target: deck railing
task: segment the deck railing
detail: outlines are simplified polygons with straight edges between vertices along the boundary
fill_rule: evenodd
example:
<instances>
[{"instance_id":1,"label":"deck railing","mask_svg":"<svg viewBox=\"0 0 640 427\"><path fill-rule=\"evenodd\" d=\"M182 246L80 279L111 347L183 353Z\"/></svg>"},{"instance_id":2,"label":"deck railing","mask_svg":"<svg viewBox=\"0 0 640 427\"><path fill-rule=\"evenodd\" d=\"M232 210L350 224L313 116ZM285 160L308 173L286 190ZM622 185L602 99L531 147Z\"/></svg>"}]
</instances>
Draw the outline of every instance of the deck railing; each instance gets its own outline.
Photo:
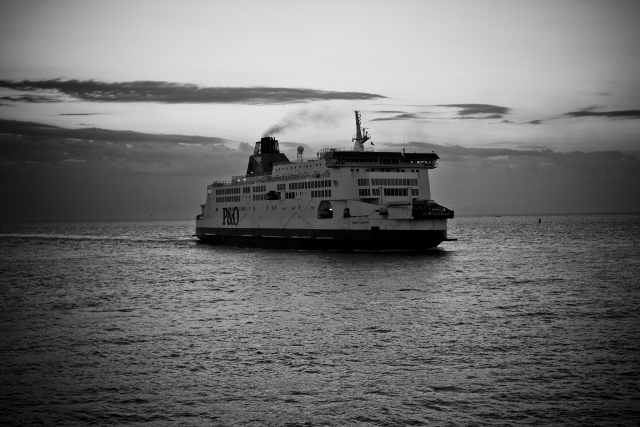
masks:
<instances>
[{"instance_id":1,"label":"deck railing","mask_svg":"<svg viewBox=\"0 0 640 427\"><path fill-rule=\"evenodd\" d=\"M240 176L233 176L231 181L214 181L211 185L211 187L219 187L239 185L249 185L258 183L277 182L296 180L325 178L329 177L329 171L325 172L320 172L316 173L310 172L302 172L294 174L280 175L276 176L270 175L266 175L250 177Z\"/></svg>"},{"instance_id":2,"label":"deck railing","mask_svg":"<svg viewBox=\"0 0 640 427\"><path fill-rule=\"evenodd\" d=\"M359 159L353 159L349 161L344 158L326 158L326 165L329 167L352 165L360 166L379 167L389 167L400 166L404 167L419 166L426 166L431 169L437 168L437 160L417 161L413 163L399 159L392 159L399 161L396 163L391 163L369 162L364 159L360 162Z\"/></svg>"}]
</instances>

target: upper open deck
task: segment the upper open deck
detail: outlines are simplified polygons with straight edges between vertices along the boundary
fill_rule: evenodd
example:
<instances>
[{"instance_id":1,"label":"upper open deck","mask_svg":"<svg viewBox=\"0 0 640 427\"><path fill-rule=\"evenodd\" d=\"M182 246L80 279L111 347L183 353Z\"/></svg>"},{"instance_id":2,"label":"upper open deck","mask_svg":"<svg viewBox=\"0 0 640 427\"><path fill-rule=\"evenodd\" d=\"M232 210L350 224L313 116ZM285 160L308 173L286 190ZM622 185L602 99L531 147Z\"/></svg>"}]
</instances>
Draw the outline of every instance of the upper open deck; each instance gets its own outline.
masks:
<instances>
[{"instance_id":1,"label":"upper open deck","mask_svg":"<svg viewBox=\"0 0 640 427\"><path fill-rule=\"evenodd\" d=\"M434 153L416 153L394 152L353 151L343 151L330 149L322 152L321 157L325 159L328 167L338 167L344 165L357 165L370 166L379 165L422 166L431 169L436 168L439 157Z\"/></svg>"}]
</instances>

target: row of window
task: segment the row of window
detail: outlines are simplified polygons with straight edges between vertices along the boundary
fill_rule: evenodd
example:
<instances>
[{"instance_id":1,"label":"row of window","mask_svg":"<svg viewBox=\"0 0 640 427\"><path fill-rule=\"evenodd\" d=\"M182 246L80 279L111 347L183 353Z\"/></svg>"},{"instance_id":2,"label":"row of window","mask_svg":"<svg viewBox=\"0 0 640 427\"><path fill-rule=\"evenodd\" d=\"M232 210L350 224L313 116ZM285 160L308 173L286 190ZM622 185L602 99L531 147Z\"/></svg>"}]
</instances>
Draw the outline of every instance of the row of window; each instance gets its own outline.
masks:
<instances>
[{"instance_id":1,"label":"row of window","mask_svg":"<svg viewBox=\"0 0 640 427\"><path fill-rule=\"evenodd\" d=\"M408 196L408 189L406 188L384 188L384 196Z\"/></svg>"},{"instance_id":2,"label":"row of window","mask_svg":"<svg viewBox=\"0 0 640 427\"><path fill-rule=\"evenodd\" d=\"M311 192L311 198L322 197L331 197L331 190L316 190ZM259 195L253 195L253 200L256 201L264 200L268 200L266 194L261 194ZM296 192L285 192L285 199L296 199Z\"/></svg>"},{"instance_id":3,"label":"row of window","mask_svg":"<svg viewBox=\"0 0 640 427\"><path fill-rule=\"evenodd\" d=\"M234 188L225 188L216 190L216 195L222 195L235 194L239 194L240 192L240 188L238 187Z\"/></svg>"},{"instance_id":4,"label":"row of window","mask_svg":"<svg viewBox=\"0 0 640 427\"><path fill-rule=\"evenodd\" d=\"M241 187L230 188L216 189L216 195L225 195L234 194L247 193L251 193L253 187L253 192L266 192L266 185L260 185L256 186L239 188ZM278 190L285 190L285 184L278 184Z\"/></svg>"},{"instance_id":5,"label":"row of window","mask_svg":"<svg viewBox=\"0 0 640 427\"><path fill-rule=\"evenodd\" d=\"M312 198L321 197L331 197L331 190L317 190L315 191L311 191L311 196Z\"/></svg>"},{"instance_id":6,"label":"row of window","mask_svg":"<svg viewBox=\"0 0 640 427\"><path fill-rule=\"evenodd\" d=\"M364 163L385 164L399 164L401 159L397 158L337 158L334 162L338 164L353 163Z\"/></svg>"},{"instance_id":7,"label":"row of window","mask_svg":"<svg viewBox=\"0 0 640 427\"><path fill-rule=\"evenodd\" d=\"M362 197L375 196L379 196L380 194L380 189L378 188L374 188L376 189L359 189L359 196Z\"/></svg>"},{"instance_id":8,"label":"row of window","mask_svg":"<svg viewBox=\"0 0 640 427\"><path fill-rule=\"evenodd\" d=\"M242 196L223 196L221 197L216 197L216 203L235 202L239 202L241 197Z\"/></svg>"},{"instance_id":9,"label":"row of window","mask_svg":"<svg viewBox=\"0 0 640 427\"><path fill-rule=\"evenodd\" d=\"M401 163L408 164L417 164L432 165L436 163L436 160L409 160L397 158L337 158L334 162L338 164L355 163L370 163L386 165L396 165Z\"/></svg>"},{"instance_id":10,"label":"row of window","mask_svg":"<svg viewBox=\"0 0 640 427\"><path fill-rule=\"evenodd\" d=\"M289 190L293 190L313 188L320 188L331 187L331 180L321 180L317 181L308 181L292 183L289 183Z\"/></svg>"},{"instance_id":11,"label":"row of window","mask_svg":"<svg viewBox=\"0 0 640 427\"><path fill-rule=\"evenodd\" d=\"M331 187L331 180L320 180L318 181L299 182L293 183L289 183L289 190L293 190L313 188L318 188ZM237 187L235 188L225 188L216 190L216 195L241 194L241 187ZM251 187L246 187L242 188L242 193L249 193L253 190L254 193L261 192L266 192L266 185L259 185ZM286 190L286 184L277 184L277 191L282 191Z\"/></svg>"},{"instance_id":12,"label":"row of window","mask_svg":"<svg viewBox=\"0 0 640 427\"><path fill-rule=\"evenodd\" d=\"M369 185L369 181L372 183L370 184L376 186L381 185L391 185L414 186L418 186L418 179L406 179L398 178L394 179L390 178L389 179L385 178L373 178L369 180L369 179L358 180L358 186L365 186ZM365 183L361 184L360 181L368 181Z\"/></svg>"},{"instance_id":13,"label":"row of window","mask_svg":"<svg viewBox=\"0 0 640 427\"><path fill-rule=\"evenodd\" d=\"M384 196L407 196L408 194L407 188L384 188ZM359 197L380 196L380 188L375 188L373 189L359 189ZM419 189L411 189L411 196L419 196Z\"/></svg>"}]
</instances>

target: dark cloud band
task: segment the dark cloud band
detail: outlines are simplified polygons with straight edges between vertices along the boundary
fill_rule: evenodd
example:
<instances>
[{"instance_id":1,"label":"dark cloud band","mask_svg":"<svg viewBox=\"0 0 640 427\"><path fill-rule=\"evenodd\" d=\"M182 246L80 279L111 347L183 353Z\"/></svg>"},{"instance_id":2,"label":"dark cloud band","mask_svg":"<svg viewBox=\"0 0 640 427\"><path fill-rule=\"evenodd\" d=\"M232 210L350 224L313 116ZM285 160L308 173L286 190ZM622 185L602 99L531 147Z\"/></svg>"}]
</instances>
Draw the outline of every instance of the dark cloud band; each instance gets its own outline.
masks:
<instances>
[{"instance_id":1,"label":"dark cloud band","mask_svg":"<svg viewBox=\"0 0 640 427\"><path fill-rule=\"evenodd\" d=\"M150 134L131 131L119 131L97 128L72 129L59 127L40 123L19 121L0 119L0 134L23 137L35 140L41 140L63 138L92 141L103 141L111 143L157 143L212 144L220 144L228 141L220 138L196 136L156 134Z\"/></svg>"},{"instance_id":2,"label":"dark cloud band","mask_svg":"<svg viewBox=\"0 0 640 427\"><path fill-rule=\"evenodd\" d=\"M549 149L535 149L519 150L507 148L474 148L455 145L439 145L421 142L408 142L404 144L395 143L386 145L394 149L406 148L407 153L414 149L427 152L434 151L442 158L441 163L481 166L486 169L495 167L500 164L504 164L511 168L527 169L540 171L545 170L552 165L559 170L572 171L577 171L585 175L593 176L596 170L600 173L616 172L632 178L635 183L640 176L640 158L628 153L617 151L608 151L586 152L576 151L563 153L553 151Z\"/></svg>"},{"instance_id":3,"label":"dark cloud band","mask_svg":"<svg viewBox=\"0 0 640 427\"><path fill-rule=\"evenodd\" d=\"M381 95L368 93L327 91L300 88L250 87L202 87L192 84L157 81L141 81L109 83L91 80L67 80L53 79L51 80L28 80L18 81L0 80L0 87L29 92L37 92L48 91L69 96L78 100L98 102L149 102L175 104L191 103L196 104L204 103L249 104L255 105L266 104L285 104L332 100L367 100L385 98ZM44 97L42 101L38 101L36 97L29 99L21 99L14 97L13 101L41 102L52 102Z\"/></svg>"},{"instance_id":4,"label":"dark cloud band","mask_svg":"<svg viewBox=\"0 0 640 427\"><path fill-rule=\"evenodd\" d=\"M406 120L414 120L418 119L419 120L423 118L416 113L403 113L405 114L400 114L395 116L384 118L379 118L371 120L372 121L385 121Z\"/></svg>"},{"instance_id":5,"label":"dark cloud band","mask_svg":"<svg viewBox=\"0 0 640 427\"><path fill-rule=\"evenodd\" d=\"M457 114L463 116L477 114L508 114L511 110L510 108L486 104L446 104L437 106L442 107L458 108L462 109Z\"/></svg>"},{"instance_id":6,"label":"dark cloud band","mask_svg":"<svg viewBox=\"0 0 640 427\"><path fill-rule=\"evenodd\" d=\"M16 102L39 103L45 103L60 102L59 98L52 96L27 95L26 95L19 96L8 96L0 97L0 100L7 101Z\"/></svg>"},{"instance_id":7,"label":"dark cloud band","mask_svg":"<svg viewBox=\"0 0 640 427\"><path fill-rule=\"evenodd\" d=\"M640 110L631 110L609 111L604 112L592 111L592 109L583 110L566 113L563 115L574 117L596 117L619 118L636 119L640 118Z\"/></svg>"}]
</instances>

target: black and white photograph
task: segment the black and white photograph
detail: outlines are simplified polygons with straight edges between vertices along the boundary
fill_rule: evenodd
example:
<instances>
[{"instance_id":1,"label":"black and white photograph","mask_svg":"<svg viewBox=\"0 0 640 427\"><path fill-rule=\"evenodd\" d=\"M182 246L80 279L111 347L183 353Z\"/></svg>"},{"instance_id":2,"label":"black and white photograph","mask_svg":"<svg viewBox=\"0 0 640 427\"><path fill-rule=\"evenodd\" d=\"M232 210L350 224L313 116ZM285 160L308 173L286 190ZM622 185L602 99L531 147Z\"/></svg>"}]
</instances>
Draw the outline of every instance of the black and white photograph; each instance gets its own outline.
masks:
<instances>
[{"instance_id":1,"label":"black and white photograph","mask_svg":"<svg viewBox=\"0 0 640 427\"><path fill-rule=\"evenodd\" d=\"M307 427L360 426L640 426L640 2L631 0L5 0L0 1L0 424L8 426L186 426Z\"/></svg>"}]
</instances>

